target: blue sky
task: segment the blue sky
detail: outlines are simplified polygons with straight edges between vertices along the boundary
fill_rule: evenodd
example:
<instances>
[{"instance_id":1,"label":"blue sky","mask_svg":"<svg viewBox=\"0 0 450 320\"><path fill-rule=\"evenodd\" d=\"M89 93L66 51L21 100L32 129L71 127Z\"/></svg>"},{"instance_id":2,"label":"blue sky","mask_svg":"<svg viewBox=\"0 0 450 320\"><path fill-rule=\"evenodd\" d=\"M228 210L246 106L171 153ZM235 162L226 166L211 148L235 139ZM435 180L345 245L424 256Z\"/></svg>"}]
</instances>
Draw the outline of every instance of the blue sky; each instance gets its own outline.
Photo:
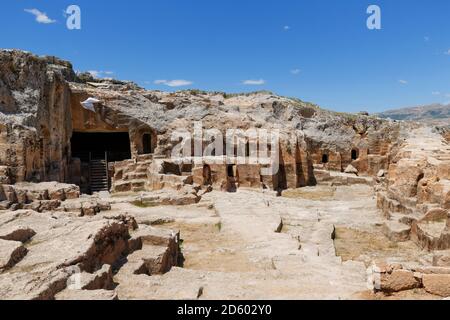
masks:
<instances>
[{"instance_id":1,"label":"blue sky","mask_svg":"<svg viewBox=\"0 0 450 320\"><path fill-rule=\"evenodd\" d=\"M231 92L266 90L312 102L333 110L353 112L364 110L377 112L389 109L437 102L448 103L450 99L450 0L388 0L384 1L346 0L277 0L131 0L125 1L93 0L7 0L0 3L0 47L24 49L40 55L45 54L54 55L72 61L76 70L102 71L101 76L112 76L119 79L132 80L149 89L174 90L193 88ZM82 13L82 30L68 30L63 12L71 3L80 6ZM370 4L379 5L382 11L382 30L369 30L366 26L367 15L366 10ZM40 22L36 21L36 16L24 9L37 9L47 16L40 15Z\"/></svg>"}]
</instances>

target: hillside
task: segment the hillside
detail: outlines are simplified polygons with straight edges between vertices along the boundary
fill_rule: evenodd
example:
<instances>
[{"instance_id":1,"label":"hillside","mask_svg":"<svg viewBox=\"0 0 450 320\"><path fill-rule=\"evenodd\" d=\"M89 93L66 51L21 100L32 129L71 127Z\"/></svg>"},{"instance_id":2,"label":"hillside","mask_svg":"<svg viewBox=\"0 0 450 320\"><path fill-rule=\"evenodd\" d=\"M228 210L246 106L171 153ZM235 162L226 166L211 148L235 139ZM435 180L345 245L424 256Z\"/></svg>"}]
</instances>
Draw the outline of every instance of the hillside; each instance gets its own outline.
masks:
<instances>
[{"instance_id":1,"label":"hillside","mask_svg":"<svg viewBox=\"0 0 450 320\"><path fill-rule=\"evenodd\" d=\"M395 120L400 120L421 121L432 124L441 125L448 125L450 122L450 104L445 105L439 104L431 104L433 105L419 106L410 108L406 108L394 110L390 110L379 114L380 118L389 118Z\"/></svg>"}]
</instances>

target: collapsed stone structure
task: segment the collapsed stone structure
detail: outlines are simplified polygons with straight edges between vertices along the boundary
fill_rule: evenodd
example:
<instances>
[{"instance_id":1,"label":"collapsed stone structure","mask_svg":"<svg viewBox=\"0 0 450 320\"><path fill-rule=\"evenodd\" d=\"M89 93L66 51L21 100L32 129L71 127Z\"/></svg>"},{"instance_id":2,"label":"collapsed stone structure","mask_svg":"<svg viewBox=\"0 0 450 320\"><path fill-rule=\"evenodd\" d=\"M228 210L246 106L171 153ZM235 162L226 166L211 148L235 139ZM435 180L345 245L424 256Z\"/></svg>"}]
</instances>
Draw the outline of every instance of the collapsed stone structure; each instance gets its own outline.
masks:
<instances>
[{"instance_id":1,"label":"collapsed stone structure","mask_svg":"<svg viewBox=\"0 0 450 320\"><path fill-rule=\"evenodd\" d=\"M448 130L443 129L438 133L414 124L383 120L371 116L343 114L324 110L313 104L264 92L236 95L202 92L193 90L171 93L145 90L133 83L106 79L102 80L75 74L70 63L54 57L38 57L22 51L0 50L0 209L10 212L27 209L37 213L46 212L75 213L79 216L94 216L110 209L110 204L97 197L80 198L80 194L108 191L115 193L155 192L169 190L178 196L164 194L155 197L160 205L182 205L198 203L204 194L213 190L228 192L242 188L275 190L280 195L286 190L326 183L335 185L359 183L374 184L378 195L378 205L385 217L385 234L396 241L413 240L422 247L432 250L450 250L450 155ZM267 156L263 162L251 162L250 137L239 137L231 152L215 150L206 157L201 157L215 141L204 135L199 137L194 134L196 122L201 122L203 130L213 129L226 138L228 129L245 131L263 129L279 132L277 149L258 140L256 152L263 151ZM26 255L20 246L6 245L11 258L0 268L9 268ZM103 261L113 265L121 256L133 253L127 231L122 231L126 243L113 258ZM184 142L192 152L183 158L174 159L171 154ZM91 97L101 100L95 107L95 112L83 108L81 102ZM141 252L131 259L134 271L154 267L137 265L144 259ZM180 129L192 134L193 139L182 142L172 136ZM279 161L277 170L271 174L262 174L262 170L271 166L274 153ZM176 246L171 245L171 261L163 268L165 272L177 264L174 260L178 253ZM96 267L84 268L93 273L103 269ZM54 297L57 291L52 295L41 293L36 297ZM446 265L446 258L439 263Z\"/></svg>"}]
</instances>

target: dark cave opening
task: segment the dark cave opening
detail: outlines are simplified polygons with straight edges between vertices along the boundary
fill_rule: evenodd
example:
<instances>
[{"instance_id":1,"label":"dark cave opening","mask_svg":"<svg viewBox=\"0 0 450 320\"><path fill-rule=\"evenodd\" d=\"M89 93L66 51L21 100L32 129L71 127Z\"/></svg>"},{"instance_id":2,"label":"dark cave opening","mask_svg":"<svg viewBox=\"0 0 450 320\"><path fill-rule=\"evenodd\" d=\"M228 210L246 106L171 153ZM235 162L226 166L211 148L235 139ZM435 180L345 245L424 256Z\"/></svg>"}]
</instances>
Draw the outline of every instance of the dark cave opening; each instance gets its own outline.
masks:
<instances>
[{"instance_id":1,"label":"dark cave opening","mask_svg":"<svg viewBox=\"0 0 450 320\"><path fill-rule=\"evenodd\" d=\"M109 162L113 162L126 160L131 158L130 138L128 132L100 133L94 133L74 132L71 141L72 157L81 159L82 162L88 162L92 159L105 159L106 154Z\"/></svg>"}]
</instances>

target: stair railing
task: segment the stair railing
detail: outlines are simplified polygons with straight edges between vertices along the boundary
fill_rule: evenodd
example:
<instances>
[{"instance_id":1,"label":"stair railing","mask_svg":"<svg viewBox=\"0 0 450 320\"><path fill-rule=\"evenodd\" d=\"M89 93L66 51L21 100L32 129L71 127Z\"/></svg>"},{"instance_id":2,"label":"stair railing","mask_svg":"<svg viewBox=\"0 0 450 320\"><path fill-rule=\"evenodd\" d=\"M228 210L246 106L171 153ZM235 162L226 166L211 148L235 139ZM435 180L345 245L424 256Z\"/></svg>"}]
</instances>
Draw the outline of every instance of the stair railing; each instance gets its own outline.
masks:
<instances>
[{"instance_id":1,"label":"stair railing","mask_svg":"<svg viewBox=\"0 0 450 320\"><path fill-rule=\"evenodd\" d=\"M109 178L108 161L108 151L105 151L105 165L106 163L105 168L106 172L107 186L109 192L110 187Z\"/></svg>"}]
</instances>

